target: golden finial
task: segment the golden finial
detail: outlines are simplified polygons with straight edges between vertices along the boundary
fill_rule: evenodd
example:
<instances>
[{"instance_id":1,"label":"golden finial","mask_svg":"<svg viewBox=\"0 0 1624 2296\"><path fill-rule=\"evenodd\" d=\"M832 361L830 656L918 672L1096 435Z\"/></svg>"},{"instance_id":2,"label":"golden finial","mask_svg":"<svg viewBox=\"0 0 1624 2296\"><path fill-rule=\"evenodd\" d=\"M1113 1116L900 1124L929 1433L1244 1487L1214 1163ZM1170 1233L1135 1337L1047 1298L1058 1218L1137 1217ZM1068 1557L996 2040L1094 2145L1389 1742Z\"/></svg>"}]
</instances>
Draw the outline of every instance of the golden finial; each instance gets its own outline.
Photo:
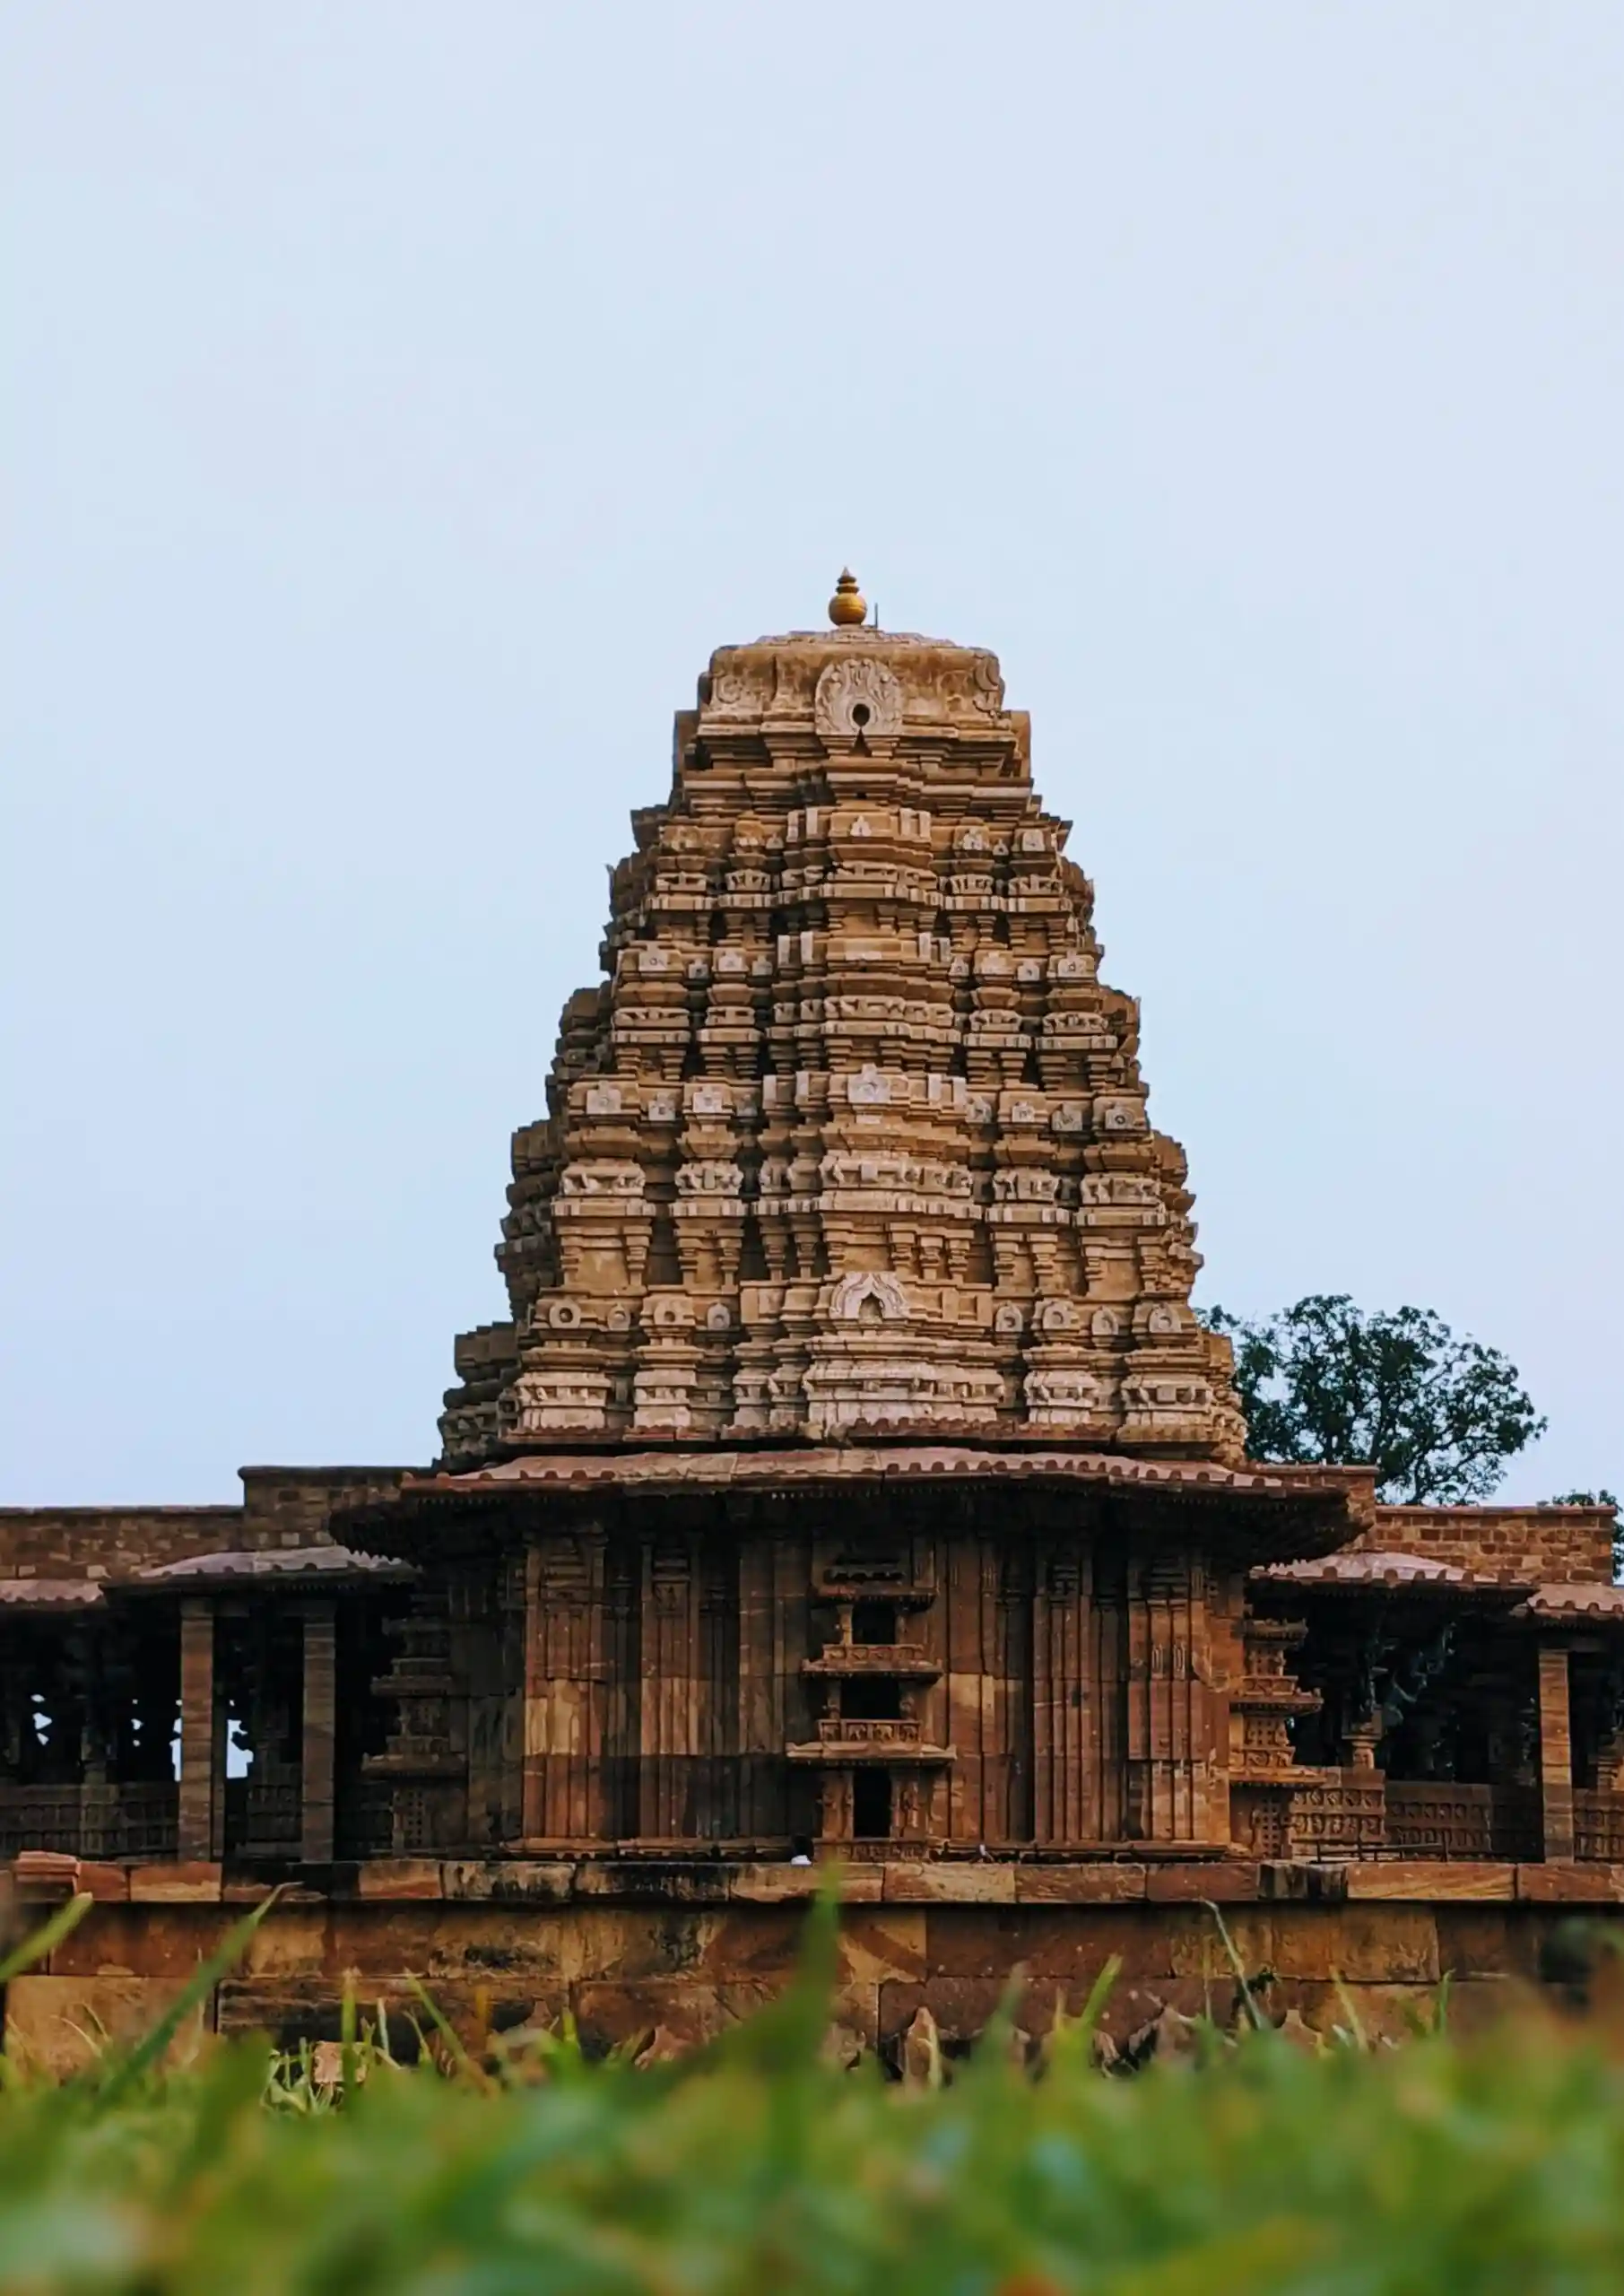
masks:
<instances>
[{"instance_id":1,"label":"golden finial","mask_svg":"<svg viewBox=\"0 0 1624 2296\"><path fill-rule=\"evenodd\" d=\"M830 622L838 627L860 625L866 620L867 605L858 590L856 581L848 568L839 574L834 596L829 601L828 611Z\"/></svg>"}]
</instances>

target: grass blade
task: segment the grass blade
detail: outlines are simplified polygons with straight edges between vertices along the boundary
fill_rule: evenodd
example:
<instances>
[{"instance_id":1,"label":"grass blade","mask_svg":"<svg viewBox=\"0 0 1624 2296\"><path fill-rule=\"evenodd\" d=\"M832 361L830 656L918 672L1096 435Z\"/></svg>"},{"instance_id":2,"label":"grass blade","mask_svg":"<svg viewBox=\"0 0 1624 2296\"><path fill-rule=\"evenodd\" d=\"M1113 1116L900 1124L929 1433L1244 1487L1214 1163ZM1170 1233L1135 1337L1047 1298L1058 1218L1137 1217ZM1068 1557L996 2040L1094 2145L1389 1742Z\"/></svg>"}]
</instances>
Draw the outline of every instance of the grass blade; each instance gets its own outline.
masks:
<instances>
[{"instance_id":1,"label":"grass blade","mask_svg":"<svg viewBox=\"0 0 1624 2296\"><path fill-rule=\"evenodd\" d=\"M117 2050L99 2066L102 2077L94 2083L100 2103L108 2106L121 2100L163 2056L187 2015L209 1996L216 1984L239 1962L250 1940L282 1893L279 1886L230 1928L216 1952L202 1962L167 2011L138 2041Z\"/></svg>"},{"instance_id":2,"label":"grass blade","mask_svg":"<svg viewBox=\"0 0 1624 2296\"><path fill-rule=\"evenodd\" d=\"M96 1900L88 1892L71 1898L0 1961L0 1987L26 1970L46 1956L80 1924Z\"/></svg>"}]
</instances>

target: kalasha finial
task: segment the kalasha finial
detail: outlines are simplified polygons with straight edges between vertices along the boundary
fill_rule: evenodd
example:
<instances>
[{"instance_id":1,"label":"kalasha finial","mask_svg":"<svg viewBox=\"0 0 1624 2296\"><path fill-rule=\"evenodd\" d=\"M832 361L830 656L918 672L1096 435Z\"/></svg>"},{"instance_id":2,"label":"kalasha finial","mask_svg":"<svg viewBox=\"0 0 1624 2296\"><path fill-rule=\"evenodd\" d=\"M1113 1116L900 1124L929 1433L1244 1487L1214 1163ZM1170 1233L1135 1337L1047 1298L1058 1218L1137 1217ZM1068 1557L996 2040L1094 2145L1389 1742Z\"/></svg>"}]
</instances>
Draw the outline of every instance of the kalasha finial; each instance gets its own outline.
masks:
<instances>
[{"instance_id":1,"label":"kalasha finial","mask_svg":"<svg viewBox=\"0 0 1624 2296\"><path fill-rule=\"evenodd\" d=\"M838 627L860 625L866 620L867 605L858 590L856 581L848 568L839 574L834 596L829 601L828 611L830 622Z\"/></svg>"}]
</instances>

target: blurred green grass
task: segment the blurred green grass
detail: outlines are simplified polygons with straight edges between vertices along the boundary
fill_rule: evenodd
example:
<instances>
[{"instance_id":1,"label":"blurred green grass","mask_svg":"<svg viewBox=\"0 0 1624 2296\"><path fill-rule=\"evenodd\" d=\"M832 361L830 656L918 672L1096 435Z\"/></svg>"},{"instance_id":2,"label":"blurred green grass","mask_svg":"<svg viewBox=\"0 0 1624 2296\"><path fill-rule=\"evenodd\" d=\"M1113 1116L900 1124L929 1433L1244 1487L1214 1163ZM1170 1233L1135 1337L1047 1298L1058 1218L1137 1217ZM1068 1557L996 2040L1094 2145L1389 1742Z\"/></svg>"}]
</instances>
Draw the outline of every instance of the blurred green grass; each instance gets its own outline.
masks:
<instances>
[{"instance_id":1,"label":"blurred green grass","mask_svg":"<svg viewBox=\"0 0 1624 2296\"><path fill-rule=\"evenodd\" d=\"M1270 2029L1193 2032L1190 2054L1127 2078L1101 2075L1088 2015L1061 2028L1034 2073L1013 2061L1007 2020L947 2082L889 2083L874 2060L842 2072L824 2056L835 1909L814 1912L800 1976L780 2002L690 2058L650 2067L586 2061L568 2030L475 2062L423 2005L424 2061L413 2071L392 2063L362 2004L334 2060L239 2042L166 2073L163 2029L55 2087L9 2066L0 2085L0 2291L236 2296L296 2290L315 2296L759 2296L800 2291L894 2296L1229 2296L1616 2291L1624 2285L1624 2074L1612 2021L1527 2011L1468 2044L1435 2031L1394 2051L1346 2043L1313 2055Z\"/></svg>"}]
</instances>

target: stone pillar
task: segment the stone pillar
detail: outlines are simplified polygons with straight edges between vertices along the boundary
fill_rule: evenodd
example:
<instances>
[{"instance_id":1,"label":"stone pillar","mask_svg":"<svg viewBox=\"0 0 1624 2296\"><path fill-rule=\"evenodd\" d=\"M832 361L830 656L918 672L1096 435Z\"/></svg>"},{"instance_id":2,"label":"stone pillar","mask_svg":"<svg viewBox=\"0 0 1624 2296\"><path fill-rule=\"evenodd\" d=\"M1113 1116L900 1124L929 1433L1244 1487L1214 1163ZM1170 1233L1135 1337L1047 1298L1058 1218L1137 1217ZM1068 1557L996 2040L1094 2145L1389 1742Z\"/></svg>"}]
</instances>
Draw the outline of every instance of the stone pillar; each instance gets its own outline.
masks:
<instances>
[{"instance_id":1,"label":"stone pillar","mask_svg":"<svg viewBox=\"0 0 1624 2296\"><path fill-rule=\"evenodd\" d=\"M335 1609L332 1601L308 1605L303 1613L302 1722L300 1792L300 1858L305 1864L327 1865L333 1860L334 1825L335 1657Z\"/></svg>"},{"instance_id":2,"label":"stone pillar","mask_svg":"<svg viewBox=\"0 0 1624 2296\"><path fill-rule=\"evenodd\" d=\"M699 1734L699 1623L693 1546L686 1535L661 1534L650 1538L644 1549L640 1648L641 1673L639 1804L638 1833L657 1842L681 1839L696 1832L691 1792Z\"/></svg>"},{"instance_id":3,"label":"stone pillar","mask_svg":"<svg viewBox=\"0 0 1624 2296\"><path fill-rule=\"evenodd\" d=\"M204 1596L183 1600L180 1615L180 1687L181 1761L178 1798L178 1857L182 1860L209 1861L221 1857L223 1847L224 1787L223 1731L215 1683L215 1616L213 1602Z\"/></svg>"},{"instance_id":4,"label":"stone pillar","mask_svg":"<svg viewBox=\"0 0 1624 2296\"><path fill-rule=\"evenodd\" d=\"M1541 1644L1538 1652L1538 1681L1541 1808L1543 1856L1546 1860L1571 1860L1575 1855L1574 1796L1572 1779L1568 1653L1565 1645Z\"/></svg>"},{"instance_id":5,"label":"stone pillar","mask_svg":"<svg viewBox=\"0 0 1624 2296\"><path fill-rule=\"evenodd\" d=\"M1071 1846L1118 1836L1121 1831L1120 1668L1117 1609L1096 1602L1090 1551L1074 1535L1038 1544L1030 1631L1035 1839L1045 1847Z\"/></svg>"},{"instance_id":6,"label":"stone pillar","mask_svg":"<svg viewBox=\"0 0 1624 2296\"><path fill-rule=\"evenodd\" d=\"M606 1539L601 1527L594 1525L541 1537L529 1549L527 1564L523 1762L523 1839L551 1845L604 1839L605 1598Z\"/></svg>"},{"instance_id":7,"label":"stone pillar","mask_svg":"<svg viewBox=\"0 0 1624 2296\"><path fill-rule=\"evenodd\" d=\"M824 1770L821 1778L821 1811L818 1846L848 1853L855 1835L854 1774L850 1768Z\"/></svg>"},{"instance_id":8,"label":"stone pillar","mask_svg":"<svg viewBox=\"0 0 1624 2296\"><path fill-rule=\"evenodd\" d=\"M739 1666L739 1721L742 1832L758 1843L787 1834L788 1823L782 1749L786 1739L784 1666L777 1651L774 1569L778 1549L772 1538L760 1534L743 1539L740 1555Z\"/></svg>"},{"instance_id":9,"label":"stone pillar","mask_svg":"<svg viewBox=\"0 0 1624 2296\"><path fill-rule=\"evenodd\" d=\"M1204 1576L1196 1559L1175 1552L1128 1562L1126 1607L1126 1715L1125 1787L1127 1831L1132 1838L1150 1841L1197 1841L1210 1837L1211 1716L1208 1703Z\"/></svg>"}]
</instances>

